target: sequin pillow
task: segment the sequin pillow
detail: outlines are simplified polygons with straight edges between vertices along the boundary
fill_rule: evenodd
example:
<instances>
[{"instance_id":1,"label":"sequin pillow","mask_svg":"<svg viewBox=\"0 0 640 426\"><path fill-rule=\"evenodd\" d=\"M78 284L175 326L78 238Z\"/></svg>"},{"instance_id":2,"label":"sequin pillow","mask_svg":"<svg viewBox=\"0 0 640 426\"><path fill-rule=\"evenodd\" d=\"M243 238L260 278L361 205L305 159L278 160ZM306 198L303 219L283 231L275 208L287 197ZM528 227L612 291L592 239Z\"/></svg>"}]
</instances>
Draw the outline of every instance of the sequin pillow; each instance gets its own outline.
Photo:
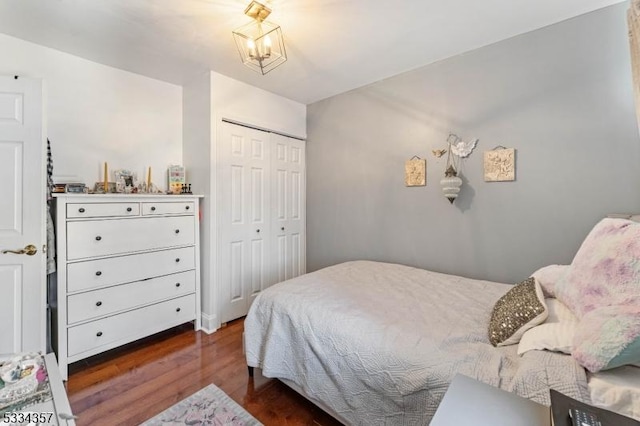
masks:
<instances>
[{"instance_id":1,"label":"sequin pillow","mask_svg":"<svg viewBox=\"0 0 640 426\"><path fill-rule=\"evenodd\" d=\"M548 312L541 286L535 278L531 277L516 285L498 300L493 308L489 323L488 336L492 346L506 346L518 343L525 332L531 328L545 321Z\"/></svg>"}]
</instances>

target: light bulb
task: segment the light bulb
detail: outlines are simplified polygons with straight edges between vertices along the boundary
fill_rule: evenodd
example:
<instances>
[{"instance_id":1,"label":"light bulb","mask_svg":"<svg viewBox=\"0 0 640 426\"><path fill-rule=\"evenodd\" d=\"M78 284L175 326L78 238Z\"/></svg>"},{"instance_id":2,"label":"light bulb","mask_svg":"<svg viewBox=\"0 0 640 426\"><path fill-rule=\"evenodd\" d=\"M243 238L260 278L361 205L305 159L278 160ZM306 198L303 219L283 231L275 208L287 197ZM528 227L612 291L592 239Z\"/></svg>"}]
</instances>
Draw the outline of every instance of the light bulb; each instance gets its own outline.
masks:
<instances>
[{"instance_id":1,"label":"light bulb","mask_svg":"<svg viewBox=\"0 0 640 426\"><path fill-rule=\"evenodd\" d=\"M249 39L247 41L247 45L249 56L251 59L255 59L257 55L256 54L256 45L254 41L255 40Z\"/></svg>"},{"instance_id":2,"label":"light bulb","mask_svg":"<svg viewBox=\"0 0 640 426\"><path fill-rule=\"evenodd\" d=\"M271 53L272 42L268 34L264 37L264 41L263 43L265 50L265 57L268 58L270 57Z\"/></svg>"}]
</instances>

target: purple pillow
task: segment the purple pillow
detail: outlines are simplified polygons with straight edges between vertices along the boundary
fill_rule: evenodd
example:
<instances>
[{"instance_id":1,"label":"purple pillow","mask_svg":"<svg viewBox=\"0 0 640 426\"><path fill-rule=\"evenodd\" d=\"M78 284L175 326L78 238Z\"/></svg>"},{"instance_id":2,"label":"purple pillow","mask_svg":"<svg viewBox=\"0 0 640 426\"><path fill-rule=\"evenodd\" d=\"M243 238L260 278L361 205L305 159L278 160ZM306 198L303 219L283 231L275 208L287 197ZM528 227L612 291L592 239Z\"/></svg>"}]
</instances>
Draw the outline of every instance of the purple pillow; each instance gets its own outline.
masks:
<instances>
[{"instance_id":1,"label":"purple pillow","mask_svg":"<svg viewBox=\"0 0 640 426\"><path fill-rule=\"evenodd\" d=\"M640 362L640 313L640 223L624 219L615 219L607 218L599 222L588 235L575 256L566 275L557 282L554 290L556 298L565 304L580 320L575 338L573 355L580 363L591 371L598 371L620 365Z\"/></svg>"}]
</instances>

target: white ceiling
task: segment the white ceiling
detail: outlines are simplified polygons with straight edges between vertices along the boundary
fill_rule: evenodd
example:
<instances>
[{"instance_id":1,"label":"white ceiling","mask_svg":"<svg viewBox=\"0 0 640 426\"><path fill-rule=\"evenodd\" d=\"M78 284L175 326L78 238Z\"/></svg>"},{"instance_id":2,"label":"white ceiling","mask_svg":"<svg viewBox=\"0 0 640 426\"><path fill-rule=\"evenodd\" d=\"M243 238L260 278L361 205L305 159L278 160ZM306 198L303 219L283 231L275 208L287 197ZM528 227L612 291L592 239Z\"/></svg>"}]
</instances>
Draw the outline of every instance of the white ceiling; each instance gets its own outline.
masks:
<instances>
[{"instance_id":1,"label":"white ceiling","mask_svg":"<svg viewBox=\"0 0 640 426\"><path fill-rule=\"evenodd\" d=\"M231 34L232 30L251 20L242 13L251 0L0 0L0 32L101 63L180 85L198 73L211 70L306 104L389 77L393 75L616 3L623 0L334 0L273 0L266 3L274 10L268 19L282 26L289 60L265 76L258 74L242 65Z\"/></svg>"}]
</instances>

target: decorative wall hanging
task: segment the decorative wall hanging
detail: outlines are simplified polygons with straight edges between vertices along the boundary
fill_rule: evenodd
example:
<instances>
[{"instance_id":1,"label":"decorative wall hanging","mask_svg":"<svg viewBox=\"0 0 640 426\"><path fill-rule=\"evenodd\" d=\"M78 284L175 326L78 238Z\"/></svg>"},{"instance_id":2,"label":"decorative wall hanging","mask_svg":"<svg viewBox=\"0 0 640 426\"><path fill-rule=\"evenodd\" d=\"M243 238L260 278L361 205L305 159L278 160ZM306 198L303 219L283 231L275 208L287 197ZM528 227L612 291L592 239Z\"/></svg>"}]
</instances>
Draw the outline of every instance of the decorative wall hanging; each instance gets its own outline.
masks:
<instances>
[{"instance_id":1,"label":"decorative wall hanging","mask_svg":"<svg viewBox=\"0 0 640 426\"><path fill-rule=\"evenodd\" d=\"M461 138L451 132L447 139L448 147L448 151L440 150L448 153L445 173L445 177L440 182L444 195L450 202L452 204L458 196L462 183L462 179L457 176L457 172L455 164L455 157L464 158L468 157L477 145L479 139L474 139L468 142L464 142ZM436 155L435 150L433 155Z\"/></svg>"},{"instance_id":2,"label":"decorative wall hanging","mask_svg":"<svg viewBox=\"0 0 640 426\"><path fill-rule=\"evenodd\" d=\"M484 152L484 180L488 182L507 181L515 181L515 149L498 146L492 150Z\"/></svg>"},{"instance_id":3,"label":"decorative wall hanging","mask_svg":"<svg viewBox=\"0 0 640 426\"><path fill-rule=\"evenodd\" d=\"M426 186L426 159L422 159L417 156L415 156L405 162L405 186L409 187L416 186Z\"/></svg>"},{"instance_id":4,"label":"decorative wall hanging","mask_svg":"<svg viewBox=\"0 0 640 426\"><path fill-rule=\"evenodd\" d=\"M432 150L432 154L437 158L441 158L447 151L446 149L435 149L437 150Z\"/></svg>"},{"instance_id":5,"label":"decorative wall hanging","mask_svg":"<svg viewBox=\"0 0 640 426\"><path fill-rule=\"evenodd\" d=\"M467 142L462 141L459 137L453 134L450 134L450 138L454 138L456 139L451 145L450 149L453 154L461 158L465 158L469 156L476 146L478 141L477 138Z\"/></svg>"}]
</instances>

